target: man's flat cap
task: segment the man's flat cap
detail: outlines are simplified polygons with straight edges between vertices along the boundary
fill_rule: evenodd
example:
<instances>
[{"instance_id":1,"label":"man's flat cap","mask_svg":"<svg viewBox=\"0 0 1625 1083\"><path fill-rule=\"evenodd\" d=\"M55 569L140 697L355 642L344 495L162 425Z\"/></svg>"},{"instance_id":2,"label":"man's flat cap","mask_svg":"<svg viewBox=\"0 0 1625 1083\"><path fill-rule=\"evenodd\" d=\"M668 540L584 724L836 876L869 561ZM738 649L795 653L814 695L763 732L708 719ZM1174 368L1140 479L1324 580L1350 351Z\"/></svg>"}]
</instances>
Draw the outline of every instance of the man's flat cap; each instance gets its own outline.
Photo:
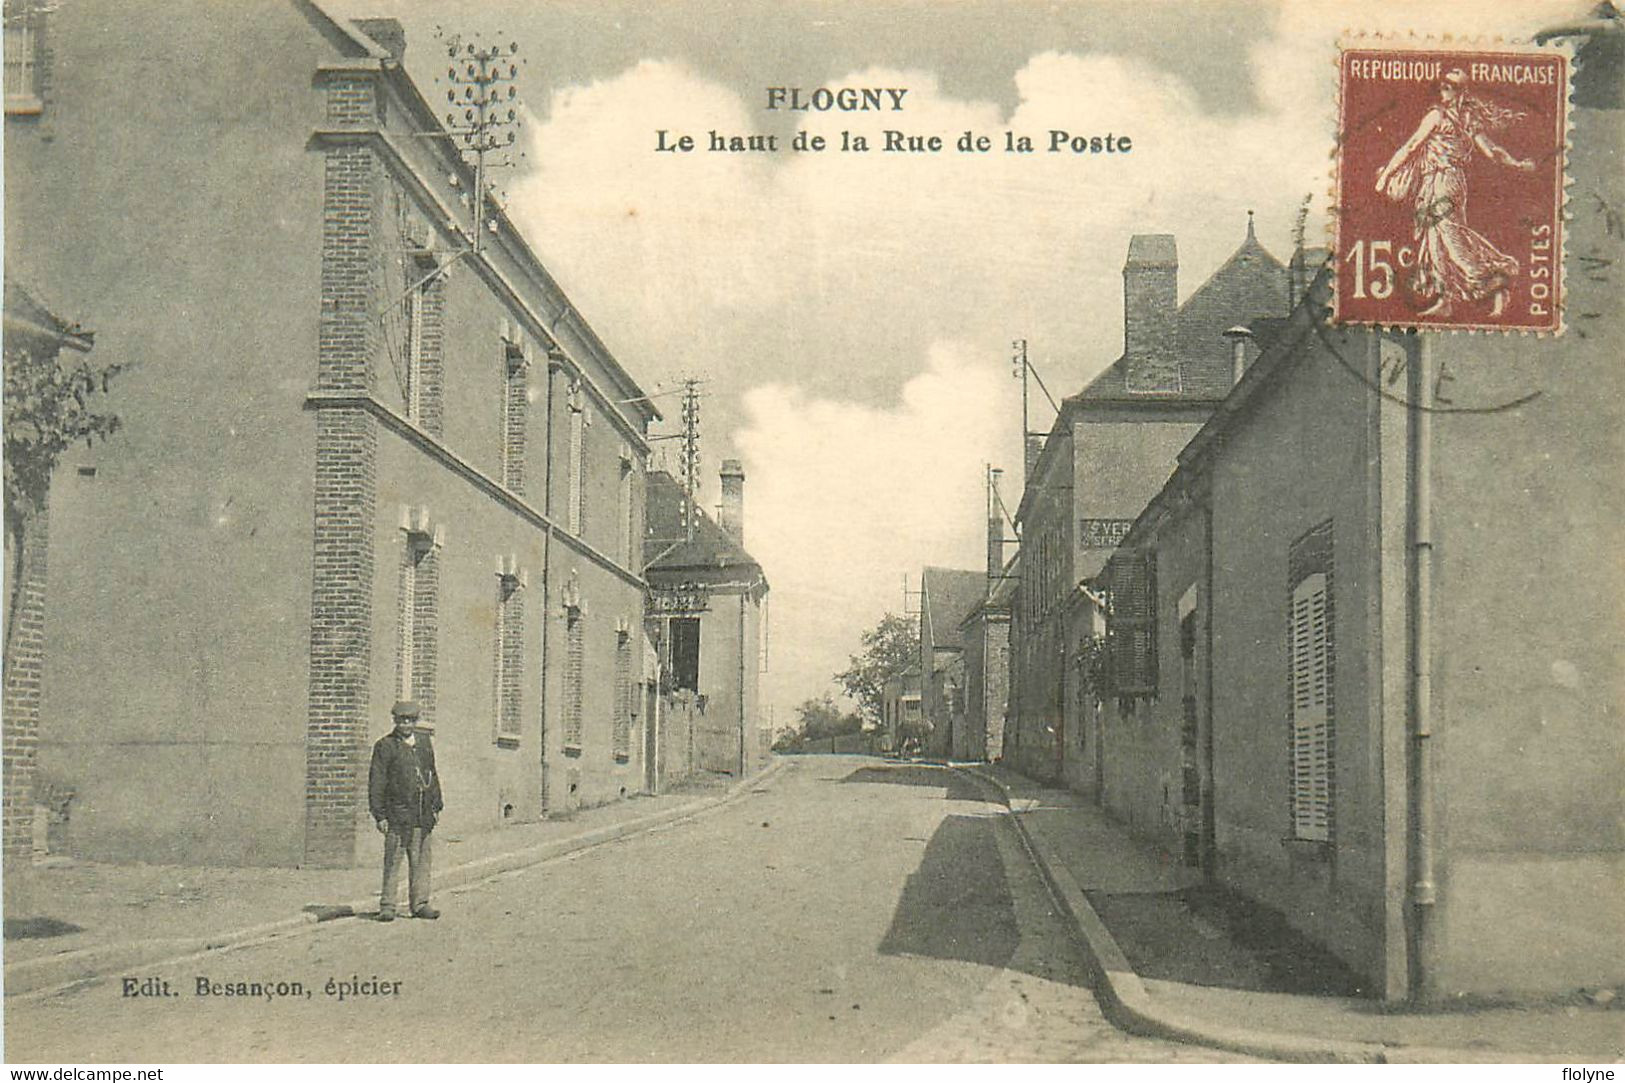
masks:
<instances>
[{"instance_id":1,"label":"man's flat cap","mask_svg":"<svg viewBox=\"0 0 1625 1083\"><path fill-rule=\"evenodd\" d=\"M403 700L395 703L392 709L392 716L397 719L407 718L416 719L420 717L420 709L417 701Z\"/></svg>"}]
</instances>

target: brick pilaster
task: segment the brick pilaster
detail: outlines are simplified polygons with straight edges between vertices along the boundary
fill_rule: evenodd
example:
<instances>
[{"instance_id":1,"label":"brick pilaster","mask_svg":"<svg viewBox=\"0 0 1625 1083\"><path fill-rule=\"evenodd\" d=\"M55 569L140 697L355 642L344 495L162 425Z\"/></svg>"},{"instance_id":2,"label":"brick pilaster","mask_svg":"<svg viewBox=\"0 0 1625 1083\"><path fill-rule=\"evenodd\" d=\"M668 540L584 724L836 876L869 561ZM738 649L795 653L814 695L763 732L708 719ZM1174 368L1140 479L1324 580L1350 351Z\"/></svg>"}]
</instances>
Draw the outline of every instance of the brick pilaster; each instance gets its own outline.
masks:
<instances>
[{"instance_id":1,"label":"brick pilaster","mask_svg":"<svg viewBox=\"0 0 1625 1083\"><path fill-rule=\"evenodd\" d=\"M354 863L357 821L363 802L371 698L370 673L374 633L372 598L375 556L377 421L361 407L327 404L316 412L313 578L307 744L304 861L307 866L342 867ZM321 390L366 392L372 385L380 338L375 314L381 277L378 255L378 166L369 147L337 144L325 150L321 301L316 384ZM326 82L329 121L370 126L377 116L376 89L369 78L334 78Z\"/></svg>"},{"instance_id":2,"label":"brick pilaster","mask_svg":"<svg viewBox=\"0 0 1625 1083\"><path fill-rule=\"evenodd\" d=\"M23 541L23 565L12 649L4 674L3 715L3 809L3 861L9 870L32 860L34 790L41 711L45 636L45 603L48 537L48 509L41 509L28 520Z\"/></svg>"}]
</instances>

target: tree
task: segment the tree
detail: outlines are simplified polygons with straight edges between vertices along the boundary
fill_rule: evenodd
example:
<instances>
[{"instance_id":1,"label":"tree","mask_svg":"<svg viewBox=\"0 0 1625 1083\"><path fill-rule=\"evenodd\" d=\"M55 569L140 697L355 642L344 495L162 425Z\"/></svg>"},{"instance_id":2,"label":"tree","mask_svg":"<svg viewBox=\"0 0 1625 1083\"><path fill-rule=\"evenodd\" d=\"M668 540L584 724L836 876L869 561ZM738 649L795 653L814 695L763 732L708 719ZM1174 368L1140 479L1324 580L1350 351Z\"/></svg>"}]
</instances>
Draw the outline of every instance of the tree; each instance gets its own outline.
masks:
<instances>
[{"instance_id":1,"label":"tree","mask_svg":"<svg viewBox=\"0 0 1625 1083\"><path fill-rule=\"evenodd\" d=\"M862 718L855 713L842 714L831 696L827 695L820 699L809 699L802 702L797 708L800 735L803 740L823 739L862 731Z\"/></svg>"},{"instance_id":2,"label":"tree","mask_svg":"<svg viewBox=\"0 0 1625 1083\"><path fill-rule=\"evenodd\" d=\"M858 705L863 717L877 725L883 723L882 703L885 683L919 662L919 635L916 620L887 612L875 627L863 633L861 653L850 656L850 666L833 677Z\"/></svg>"},{"instance_id":3,"label":"tree","mask_svg":"<svg viewBox=\"0 0 1625 1083\"><path fill-rule=\"evenodd\" d=\"M79 439L90 445L115 433L121 425L118 416L93 409L97 395L106 395L111 379L123 368L118 363L97 367L82 359L71 365L62 364L59 338L37 333L11 333L8 327L4 349L4 527L12 558L10 589L7 604L4 653L9 667L14 634L26 569L27 531L37 515L45 508L53 472L63 452ZM12 307L13 291L7 288L7 310Z\"/></svg>"}]
</instances>

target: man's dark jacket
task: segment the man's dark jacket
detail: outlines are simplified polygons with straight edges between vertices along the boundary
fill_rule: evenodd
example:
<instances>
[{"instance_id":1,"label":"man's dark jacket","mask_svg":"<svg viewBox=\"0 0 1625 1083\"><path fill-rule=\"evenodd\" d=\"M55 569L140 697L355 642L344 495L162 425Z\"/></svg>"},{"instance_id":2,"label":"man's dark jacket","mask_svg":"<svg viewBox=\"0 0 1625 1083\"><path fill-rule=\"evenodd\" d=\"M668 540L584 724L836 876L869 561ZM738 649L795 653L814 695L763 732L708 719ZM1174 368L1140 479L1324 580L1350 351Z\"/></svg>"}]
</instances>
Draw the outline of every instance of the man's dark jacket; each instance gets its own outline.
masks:
<instances>
[{"instance_id":1,"label":"man's dark jacket","mask_svg":"<svg viewBox=\"0 0 1625 1083\"><path fill-rule=\"evenodd\" d=\"M426 734L416 734L414 745L407 745L401 737L391 733L377 741L373 750L369 778L369 807L374 820L386 820L396 828L432 828L443 806L441 790L431 743Z\"/></svg>"}]
</instances>

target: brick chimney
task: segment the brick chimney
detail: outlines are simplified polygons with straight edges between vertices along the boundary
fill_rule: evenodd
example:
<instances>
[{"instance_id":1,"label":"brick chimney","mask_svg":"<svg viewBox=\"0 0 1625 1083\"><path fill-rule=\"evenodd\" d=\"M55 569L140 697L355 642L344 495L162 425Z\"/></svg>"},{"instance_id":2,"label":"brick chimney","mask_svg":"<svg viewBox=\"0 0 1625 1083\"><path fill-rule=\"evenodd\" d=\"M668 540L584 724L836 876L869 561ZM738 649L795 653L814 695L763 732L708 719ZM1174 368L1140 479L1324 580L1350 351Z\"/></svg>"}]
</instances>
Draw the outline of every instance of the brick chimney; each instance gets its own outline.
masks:
<instances>
[{"instance_id":1,"label":"brick chimney","mask_svg":"<svg viewBox=\"0 0 1625 1083\"><path fill-rule=\"evenodd\" d=\"M721 503L719 518L720 525L742 546L744 542L743 505L743 491L745 476L741 461L737 459L727 459L722 462L720 471Z\"/></svg>"},{"instance_id":2,"label":"brick chimney","mask_svg":"<svg viewBox=\"0 0 1625 1083\"><path fill-rule=\"evenodd\" d=\"M1177 341L1177 278L1178 260L1175 238L1168 234L1133 235L1124 267L1124 355L1126 389L1131 392L1175 394L1181 390Z\"/></svg>"},{"instance_id":3,"label":"brick chimney","mask_svg":"<svg viewBox=\"0 0 1625 1083\"><path fill-rule=\"evenodd\" d=\"M990 589L1003 571L1004 527L999 492L1002 470L996 468L989 470L986 548L986 563Z\"/></svg>"}]
</instances>

